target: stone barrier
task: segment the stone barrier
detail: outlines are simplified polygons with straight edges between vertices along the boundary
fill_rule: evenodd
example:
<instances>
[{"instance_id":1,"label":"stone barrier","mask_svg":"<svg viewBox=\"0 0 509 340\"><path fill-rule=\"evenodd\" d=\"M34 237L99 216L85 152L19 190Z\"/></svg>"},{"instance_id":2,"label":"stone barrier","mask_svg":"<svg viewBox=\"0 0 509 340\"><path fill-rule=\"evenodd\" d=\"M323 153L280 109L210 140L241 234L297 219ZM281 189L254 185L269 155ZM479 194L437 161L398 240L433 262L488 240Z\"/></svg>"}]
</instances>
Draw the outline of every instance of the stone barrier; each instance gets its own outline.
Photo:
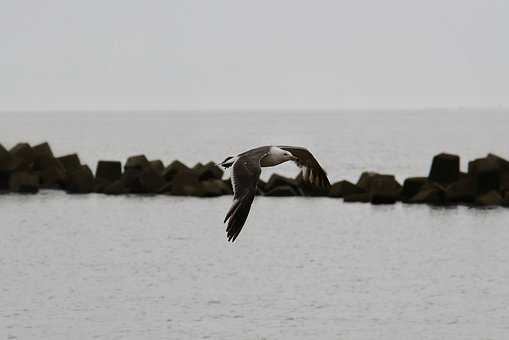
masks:
<instances>
[{"instance_id":1,"label":"stone barrier","mask_svg":"<svg viewBox=\"0 0 509 340\"><path fill-rule=\"evenodd\" d=\"M55 157L49 143L43 143L33 146L27 143L18 143L8 150L0 143L0 193L10 193L36 194L41 189L64 190L69 193L76 194L98 193L109 195L119 195L132 194L213 197L233 194L231 180L223 178L225 171L213 162L198 163L190 167L176 159L165 167L162 160L150 160L144 155L134 155L127 158L122 169L121 161L111 160L99 160L94 174L87 165L83 164L76 153ZM433 157L428 176L406 178L401 185L393 175L366 171L362 173L355 184L346 180L342 180L332 184L329 189L319 189L304 181L301 173L294 179L273 173L267 182L259 179L257 191L257 195L276 197L301 196L342 198L344 202L355 202L377 204L393 204L397 202L412 204L427 204L440 206L461 204L480 207L495 206L509 206L509 162L501 157L493 154L469 162L467 172L461 172L459 155L441 153Z\"/></svg>"}]
</instances>

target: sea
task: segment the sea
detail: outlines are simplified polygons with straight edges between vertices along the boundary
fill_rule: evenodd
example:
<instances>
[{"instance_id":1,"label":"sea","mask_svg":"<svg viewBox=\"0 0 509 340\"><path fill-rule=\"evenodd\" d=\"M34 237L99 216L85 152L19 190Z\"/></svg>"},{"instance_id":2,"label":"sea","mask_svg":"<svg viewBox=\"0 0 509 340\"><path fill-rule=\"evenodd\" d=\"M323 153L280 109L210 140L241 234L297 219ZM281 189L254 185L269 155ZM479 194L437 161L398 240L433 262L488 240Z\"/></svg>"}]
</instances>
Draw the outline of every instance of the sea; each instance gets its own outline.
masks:
<instances>
[{"instance_id":1,"label":"sea","mask_svg":"<svg viewBox=\"0 0 509 340\"><path fill-rule=\"evenodd\" d=\"M141 195L107 196L98 194L74 195L48 190L34 195L0 194L0 339L429 339L509 339L509 208L436 207L400 204L380 206L358 203L343 203L341 199L297 197L256 197L245 227L235 243L227 243L223 219L233 197L203 198ZM177 159L191 166L199 162L218 161L259 145L299 145L311 150L334 182L344 179L355 182L364 170L395 175L400 182L411 176L427 176L433 156L443 151L460 155L462 170L466 172L468 161L493 153L509 159L509 109L424 109L418 110L266 111L235 110L225 111L116 111L0 112L0 141L7 149L19 142L49 142L56 157L75 152L94 170L98 160L122 160L139 153L168 164ZM290 163L263 172L265 181L273 172L294 177L299 170Z\"/></svg>"}]
</instances>

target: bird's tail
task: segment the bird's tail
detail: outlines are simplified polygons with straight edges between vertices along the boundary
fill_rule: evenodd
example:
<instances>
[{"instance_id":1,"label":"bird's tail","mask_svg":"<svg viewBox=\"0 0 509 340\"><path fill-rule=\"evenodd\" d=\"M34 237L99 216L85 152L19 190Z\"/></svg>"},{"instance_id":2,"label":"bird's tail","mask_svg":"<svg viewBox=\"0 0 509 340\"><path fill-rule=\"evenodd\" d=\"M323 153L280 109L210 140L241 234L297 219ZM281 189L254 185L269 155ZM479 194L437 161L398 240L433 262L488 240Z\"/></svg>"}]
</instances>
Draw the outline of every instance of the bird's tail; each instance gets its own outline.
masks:
<instances>
[{"instance_id":1,"label":"bird's tail","mask_svg":"<svg viewBox=\"0 0 509 340\"><path fill-rule=\"evenodd\" d=\"M217 164L219 165L225 168L225 169L228 168L232 166L235 160L235 157L231 156L229 156L222 162Z\"/></svg>"}]
</instances>

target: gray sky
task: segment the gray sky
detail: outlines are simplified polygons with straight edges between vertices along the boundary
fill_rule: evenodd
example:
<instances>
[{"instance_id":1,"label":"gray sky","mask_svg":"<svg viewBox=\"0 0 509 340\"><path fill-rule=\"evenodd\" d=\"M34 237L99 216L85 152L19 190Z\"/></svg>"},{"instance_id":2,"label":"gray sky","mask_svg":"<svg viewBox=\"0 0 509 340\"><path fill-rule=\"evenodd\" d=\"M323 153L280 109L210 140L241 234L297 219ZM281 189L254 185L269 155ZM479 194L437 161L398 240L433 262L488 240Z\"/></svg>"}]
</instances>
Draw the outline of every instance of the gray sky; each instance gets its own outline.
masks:
<instances>
[{"instance_id":1,"label":"gray sky","mask_svg":"<svg viewBox=\"0 0 509 340\"><path fill-rule=\"evenodd\" d=\"M21 109L113 109L352 108L372 108L509 106L509 0L480 0L355 0L347 1L249 0L116 1L98 0L75 1L23 0L3 0L0 4L0 110Z\"/></svg>"}]
</instances>

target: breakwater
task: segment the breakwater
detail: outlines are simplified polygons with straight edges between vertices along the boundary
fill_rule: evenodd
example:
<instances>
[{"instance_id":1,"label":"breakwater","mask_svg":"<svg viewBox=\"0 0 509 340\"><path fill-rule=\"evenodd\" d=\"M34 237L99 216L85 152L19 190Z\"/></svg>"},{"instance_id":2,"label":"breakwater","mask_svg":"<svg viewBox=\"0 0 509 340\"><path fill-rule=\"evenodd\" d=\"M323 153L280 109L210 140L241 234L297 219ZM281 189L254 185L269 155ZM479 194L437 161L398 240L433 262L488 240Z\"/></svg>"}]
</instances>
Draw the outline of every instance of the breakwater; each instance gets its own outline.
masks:
<instances>
[{"instance_id":1,"label":"breakwater","mask_svg":"<svg viewBox=\"0 0 509 340\"><path fill-rule=\"evenodd\" d=\"M155 194L204 197L212 197L232 194L231 180L224 178L224 171L213 162L199 163L190 167L177 160L166 165L160 160L149 160L143 155L130 156L124 163L116 160L102 160L98 162L95 172L82 162L76 153L55 157L48 142L32 146L27 143L20 143L8 149L0 144L0 193L36 193L41 189L64 190L69 193L76 194L99 193L109 195L138 194ZM485 157L470 161L466 173L460 170L460 156L442 152L433 158L428 174L417 177L406 178L401 185L393 175L366 171L359 175L359 180L355 183L344 180L335 183L328 189L317 189L303 181L300 174L295 178L290 178L276 174L272 175L267 182L260 180L258 186L258 194L266 196L308 196L341 198L346 202L361 202L375 204L390 204L397 203L444 205L463 204L474 206L509 206L509 161L497 155L489 154Z\"/></svg>"}]
</instances>

